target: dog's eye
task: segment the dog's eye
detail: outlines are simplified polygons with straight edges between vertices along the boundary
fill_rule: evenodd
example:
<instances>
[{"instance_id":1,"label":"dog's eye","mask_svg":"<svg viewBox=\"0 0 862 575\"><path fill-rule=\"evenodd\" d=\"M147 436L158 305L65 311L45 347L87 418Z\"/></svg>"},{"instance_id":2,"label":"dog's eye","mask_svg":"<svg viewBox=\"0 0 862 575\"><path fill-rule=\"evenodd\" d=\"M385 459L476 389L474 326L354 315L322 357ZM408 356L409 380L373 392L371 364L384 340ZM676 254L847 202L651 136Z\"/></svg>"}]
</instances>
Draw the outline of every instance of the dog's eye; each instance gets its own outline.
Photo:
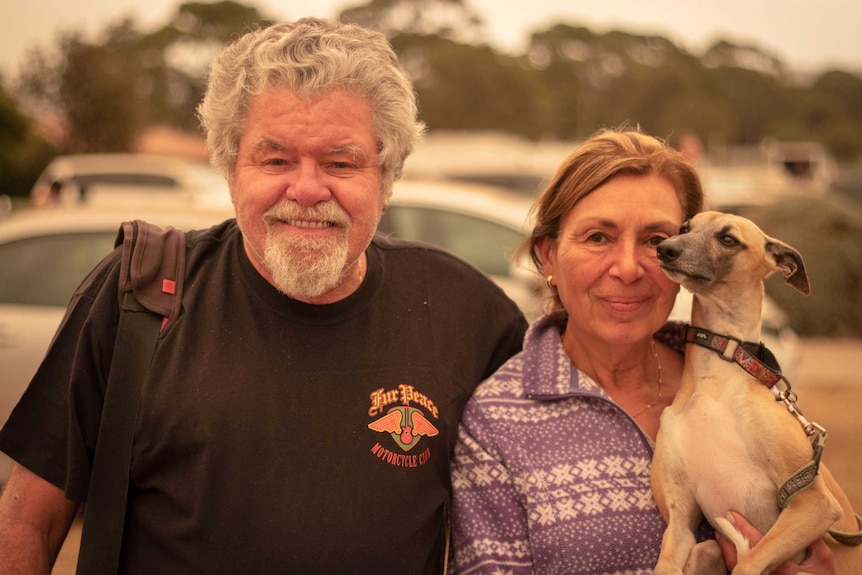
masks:
<instances>
[{"instance_id":1,"label":"dog's eye","mask_svg":"<svg viewBox=\"0 0 862 575\"><path fill-rule=\"evenodd\" d=\"M690 230L689 224L685 223L680 227L679 231L679 235L688 233Z\"/></svg>"},{"instance_id":2,"label":"dog's eye","mask_svg":"<svg viewBox=\"0 0 862 575\"><path fill-rule=\"evenodd\" d=\"M732 247L740 245L740 242L733 235L727 234L723 234L718 239L723 245L728 247Z\"/></svg>"}]
</instances>

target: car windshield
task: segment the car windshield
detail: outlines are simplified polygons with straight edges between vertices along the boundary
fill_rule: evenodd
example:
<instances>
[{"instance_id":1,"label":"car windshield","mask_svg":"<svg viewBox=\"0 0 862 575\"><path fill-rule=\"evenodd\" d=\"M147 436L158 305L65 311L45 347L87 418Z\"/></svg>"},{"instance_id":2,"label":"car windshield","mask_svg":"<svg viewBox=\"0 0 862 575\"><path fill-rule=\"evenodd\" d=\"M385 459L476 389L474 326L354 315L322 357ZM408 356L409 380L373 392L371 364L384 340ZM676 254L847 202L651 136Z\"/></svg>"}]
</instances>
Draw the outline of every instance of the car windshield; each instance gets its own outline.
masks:
<instances>
[{"instance_id":1,"label":"car windshield","mask_svg":"<svg viewBox=\"0 0 862 575\"><path fill-rule=\"evenodd\" d=\"M0 304L55 306L65 307L77 287L91 269L113 249L116 232L91 232L62 234L20 239L0 246L0 269L4 270L0 276Z\"/></svg>"},{"instance_id":2,"label":"car windshield","mask_svg":"<svg viewBox=\"0 0 862 575\"><path fill-rule=\"evenodd\" d=\"M524 237L520 232L488 220L465 214L427 207L398 205L390 205L384 213L378 228L381 233L393 235L401 239L426 242L439 246L471 263L487 274L497 276L510 276L510 258Z\"/></svg>"}]
</instances>

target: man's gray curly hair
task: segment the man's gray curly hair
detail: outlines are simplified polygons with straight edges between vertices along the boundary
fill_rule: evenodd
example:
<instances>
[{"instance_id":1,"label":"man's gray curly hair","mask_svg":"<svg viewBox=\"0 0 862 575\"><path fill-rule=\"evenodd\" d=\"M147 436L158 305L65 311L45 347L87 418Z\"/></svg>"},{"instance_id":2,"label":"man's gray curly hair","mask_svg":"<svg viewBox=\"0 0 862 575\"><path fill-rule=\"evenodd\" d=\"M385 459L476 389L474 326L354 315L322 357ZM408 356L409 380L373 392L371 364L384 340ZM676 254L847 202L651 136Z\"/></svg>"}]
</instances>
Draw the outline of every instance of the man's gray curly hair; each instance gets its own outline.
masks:
<instances>
[{"instance_id":1,"label":"man's gray curly hair","mask_svg":"<svg viewBox=\"0 0 862 575\"><path fill-rule=\"evenodd\" d=\"M424 131L424 124L417 119L418 109L413 84L386 38L381 34L357 26L324 19L305 18L293 22L281 23L250 32L226 47L211 65L206 94L198 108L198 115L205 130L212 163L229 181L235 167L239 144L251 100L271 87L286 87L305 99L312 100L333 89L345 89L366 98L371 106L385 198L389 198L394 181L401 176L403 164Z\"/></svg>"}]
</instances>

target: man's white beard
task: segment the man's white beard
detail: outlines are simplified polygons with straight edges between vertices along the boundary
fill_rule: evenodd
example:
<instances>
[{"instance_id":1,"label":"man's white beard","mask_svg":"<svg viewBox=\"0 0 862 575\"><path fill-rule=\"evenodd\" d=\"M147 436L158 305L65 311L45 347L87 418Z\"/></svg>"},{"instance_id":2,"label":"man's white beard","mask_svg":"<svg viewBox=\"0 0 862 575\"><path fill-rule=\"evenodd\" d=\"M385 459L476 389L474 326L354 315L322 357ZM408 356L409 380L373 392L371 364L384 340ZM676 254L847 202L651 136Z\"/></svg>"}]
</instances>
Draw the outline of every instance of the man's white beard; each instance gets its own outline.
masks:
<instances>
[{"instance_id":1,"label":"man's white beard","mask_svg":"<svg viewBox=\"0 0 862 575\"><path fill-rule=\"evenodd\" d=\"M323 238L304 237L288 234L276 234L268 225L264 256L264 264L270 273L277 288L286 294L295 298L308 300L318 297L330 291L342 283L347 264L349 231L351 226L349 215L336 202L328 202L311 208L302 208L295 204L281 204L267 211L266 215L280 220L303 218L337 223L341 233L337 237Z\"/></svg>"}]
</instances>

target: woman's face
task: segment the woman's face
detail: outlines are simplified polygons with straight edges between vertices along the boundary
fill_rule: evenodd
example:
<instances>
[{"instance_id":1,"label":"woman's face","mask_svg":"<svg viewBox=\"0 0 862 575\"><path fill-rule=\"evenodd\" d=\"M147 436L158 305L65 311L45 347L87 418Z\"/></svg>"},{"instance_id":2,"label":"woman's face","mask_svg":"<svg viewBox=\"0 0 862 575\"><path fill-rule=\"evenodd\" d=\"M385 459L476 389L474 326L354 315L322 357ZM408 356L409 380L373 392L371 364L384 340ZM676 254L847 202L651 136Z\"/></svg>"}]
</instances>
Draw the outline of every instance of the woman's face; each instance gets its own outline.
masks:
<instances>
[{"instance_id":1,"label":"woman's face","mask_svg":"<svg viewBox=\"0 0 862 575\"><path fill-rule=\"evenodd\" d=\"M612 178L579 201L563 221L559 235L556 239L547 238L539 245L545 274L553 277L552 282L557 288L560 299L570 318L566 329L575 336L604 342L611 345L632 343L651 336L664 324L672 308L679 288L665 276L657 264L656 247L661 240L677 233L684 219L684 212L678 194L667 180L658 177L623 174Z\"/></svg>"}]
</instances>

